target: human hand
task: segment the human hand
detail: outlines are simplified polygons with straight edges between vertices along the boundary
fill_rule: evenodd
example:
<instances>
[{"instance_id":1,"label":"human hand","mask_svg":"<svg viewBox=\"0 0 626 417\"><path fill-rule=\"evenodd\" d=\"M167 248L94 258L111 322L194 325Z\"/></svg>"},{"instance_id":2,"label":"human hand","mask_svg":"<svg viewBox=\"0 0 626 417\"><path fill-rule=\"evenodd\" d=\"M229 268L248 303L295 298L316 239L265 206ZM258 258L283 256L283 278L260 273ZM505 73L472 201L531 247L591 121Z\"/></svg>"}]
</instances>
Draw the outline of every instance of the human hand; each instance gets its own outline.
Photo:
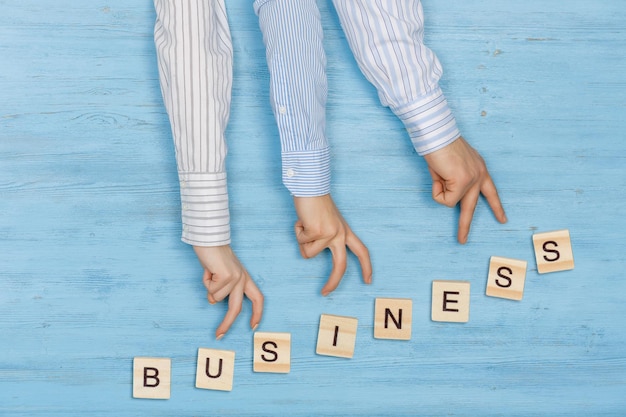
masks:
<instances>
[{"instance_id":1,"label":"human hand","mask_svg":"<svg viewBox=\"0 0 626 417\"><path fill-rule=\"evenodd\" d=\"M473 216L480 194L484 195L496 218L501 223L505 223L507 219L496 189L483 159L461 136L456 141L441 149L426 155L425 158L433 181L432 190L432 197L438 203L449 207L453 207L460 202L460 212L457 239L462 244L466 244Z\"/></svg>"},{"instance_id":2,"label":"human hand","mask_svg":"<svg viewBox=\"0 0 626 417\"><path fill-rule=\"evenodd\" d=\"M264 301L263 295L236 256L229 245L211 247L193 246L194 250L204 270L203 277L203 282L207 290L207 297L210 304L214 304L221 301L228 296L228 310L223 320L216 330L216 338L220 340L229 329L241 311L244 295L252 301L252 316L249 324L253 329L257 327L261 319Z\"/></svg>"},{"instance_id":3,"label":"human hand","mask_svg":"<svg viewBox=\"0 0 626 417\"><path fill-rule=\"evenodd\" d=\"M347 268L347 256L346 245L359 259L363 279L366 284L370 284L372 280L372 268L368 249L352 231L341 215L330 194L317 197L294 197L294 203L298 218L295 224L295 232L302 257L306 259L314 257L327 248L332 252L333 267L329 278L321 292L325 296L337 288Z\"/></svg>"}]
</instances>

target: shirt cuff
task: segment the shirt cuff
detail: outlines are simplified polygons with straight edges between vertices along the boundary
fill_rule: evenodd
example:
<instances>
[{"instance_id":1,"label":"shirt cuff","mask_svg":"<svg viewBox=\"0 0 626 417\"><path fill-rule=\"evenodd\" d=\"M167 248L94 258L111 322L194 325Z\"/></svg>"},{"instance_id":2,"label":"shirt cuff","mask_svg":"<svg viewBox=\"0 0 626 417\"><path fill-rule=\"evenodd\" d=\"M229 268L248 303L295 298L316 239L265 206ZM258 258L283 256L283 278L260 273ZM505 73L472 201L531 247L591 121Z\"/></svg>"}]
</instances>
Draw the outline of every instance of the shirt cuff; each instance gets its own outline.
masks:
<instances>
[{"instance_id":1,"label":"shirt cuff","mask_svg":"<svg viewBox=\"0 0 626 417\"><path fill-rule=\"evenodd\" d=\"M444 147L451 143L460 136L460 132L457 127L455 119L440 88L437 88L435 91L415 102L391 109L400 119L404 124L408 132L414 147L419 155L425 155L431 153Z\"/></svg>"},{"instance_id":2,"label":"shirt cuff","mask_svg":"<svg viewBox=\"0 0 626 417\"><path fill-rule=\"evenodd\" d=\"M195 246L220 246L230 244L230 224L226 173L222 172L216 173L179 173L181 202L182 206L182 222L183 226L182 241Z\"/></svg>"},{"instance_id":3,"label":"shirt cuff","mask_svg":"<svg viewBox=\"0 0 626 417\"><path fill-rule=\"evenodd\" d=\"M283 183L294 197L313 197L330 194L330 151L328 147L320 150L287 152L282 152L282 177Z\"/></svg>"}]
</instances>

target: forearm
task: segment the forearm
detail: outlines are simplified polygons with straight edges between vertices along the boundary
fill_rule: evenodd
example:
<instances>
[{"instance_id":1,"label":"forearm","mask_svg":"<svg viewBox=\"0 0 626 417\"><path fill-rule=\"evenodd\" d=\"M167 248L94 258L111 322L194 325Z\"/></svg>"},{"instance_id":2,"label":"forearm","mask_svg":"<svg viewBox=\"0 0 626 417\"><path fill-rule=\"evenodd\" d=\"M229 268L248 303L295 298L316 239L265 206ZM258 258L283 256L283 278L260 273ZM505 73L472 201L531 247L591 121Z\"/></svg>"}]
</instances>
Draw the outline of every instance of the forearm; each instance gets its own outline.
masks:
<instances>
[{"instance_id":1,"label":"forearm","mask_svg":"<svg viewBox=\"0 0 626 417\"><path fill-rule=\"evenodd\" d=\"M393 0L382 2L371 0L356 1L348 0L333 0L350 46L360 68L366 77L377 89L382 104L391 108L404 124L415 148L420 155L425 155L448 145L460 136L456 123L438 83L443 71L435 54L423 44L424 17L420 1Z\"/></svg>"},{"instance_id":2,"label":"forearm","mask_svg":"<svg viewBox=\"0 0 626 417\"><path fill-rule=\"evenodd\" d=\"M294 196L307 197L328 194L330 190L330 159L329 148L325 132L325 109L327 96L326 61L322 43L323 37L319 11L315 0L256 0L254 4L266 48L266 55L270 76L270 100L278 128L281 144L282 168L282 181Z\"/></svg>"},{"instance_id":3,"label":"forearm","mask_svg":"<svg viewBox=\"0 0 626 417\"><path fill-rule=\"evenodd\" d=\"M166 110L168 114L175 146L177 168L179 173L183 228L182 240L189 244L201 246L218 246L230 243L230 229L226 175L224 163L227 151L224 134L229 116L232 79L232 45L223 1L194 1L154 0L157 17L155 28L155 40L161 89Z\"/></svg>"}]
</instances>

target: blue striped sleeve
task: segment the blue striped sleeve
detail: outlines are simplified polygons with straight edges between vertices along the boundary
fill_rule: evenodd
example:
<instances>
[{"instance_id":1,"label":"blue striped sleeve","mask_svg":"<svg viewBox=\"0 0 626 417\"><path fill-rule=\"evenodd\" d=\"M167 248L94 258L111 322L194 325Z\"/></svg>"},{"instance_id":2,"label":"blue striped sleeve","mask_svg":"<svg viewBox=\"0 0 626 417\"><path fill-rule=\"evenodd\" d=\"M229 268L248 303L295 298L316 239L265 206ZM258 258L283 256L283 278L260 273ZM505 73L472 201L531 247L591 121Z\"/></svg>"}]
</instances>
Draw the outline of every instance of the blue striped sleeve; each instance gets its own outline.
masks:
<instances>
[{"instance_id":1,"label":"blue striped sleeve","mask_svg":"<svg viewBox=\"0 0 626 417\"><path fill-rule=\"evenodd\" d=\"M322 43L323 35L320 15L316 0L255 0L254 5L266 48L266 57L270 75L270 100L278 128L281 144L283 183L294 196L301 197L319 196L330 193L330 151L325 132L325 109L327 98L326 59Z\"/></svg>"}]
</instances>

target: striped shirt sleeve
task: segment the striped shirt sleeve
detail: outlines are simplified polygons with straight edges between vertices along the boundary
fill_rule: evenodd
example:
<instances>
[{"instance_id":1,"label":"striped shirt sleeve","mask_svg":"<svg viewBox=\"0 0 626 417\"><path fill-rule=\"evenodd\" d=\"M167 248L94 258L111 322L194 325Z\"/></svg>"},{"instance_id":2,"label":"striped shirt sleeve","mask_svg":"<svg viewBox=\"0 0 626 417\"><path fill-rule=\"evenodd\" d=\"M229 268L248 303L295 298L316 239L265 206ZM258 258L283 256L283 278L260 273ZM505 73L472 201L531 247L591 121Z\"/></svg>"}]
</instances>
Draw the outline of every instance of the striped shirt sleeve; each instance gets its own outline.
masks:
<instances>
[{"instance_id":1,"label":"striped shirt sleeve","mask_svg":"<svg viewBox=\"0 0 626 417\"><path fill-rule=\"evenodd\" d=\"M154 0L157 17L154 34L162 95L171 126L175 146L180 188L183 230L181 239L186 243L199 246L217 246L230 244L230 226L226 176L224 160L227 152L224 134L229 117L232 80L232 46L225 8L224 0L205 1L199 0Z\"/></svg>"},{"instance_id":2,"label":"striped shirt sleeve","mask_svg":"<svg viewBox=\"0 0 626 417\"><path fill-rule=\"evenodd\" d=\"M424 20L422 6L420 0L333 0L336 9L351 49L361 70L369 81L376 87L382 104L389 107L405 125L414 147L421 156L445 147L460 136L454 117L438 84L442 72L442 68L435 54L424 45Z\"/></svg>"},{"instance_id":3,"label":"striped shirt sleeve","mask_svg":"<svg viewBox=\"0 0 626 417\"><path fill-rule=\"evenodd\" d=\"M254 5L266 48L266 57L270 75L270 101L277 124L281 143L282 171L282 182L295 197L308 197L324 195L330 193L330 154L328 142L325 133L325 110L327 97L326 58L323 47L323 35L320 15L316 0L255 0Z\"/></svg>"}]
</instances>

